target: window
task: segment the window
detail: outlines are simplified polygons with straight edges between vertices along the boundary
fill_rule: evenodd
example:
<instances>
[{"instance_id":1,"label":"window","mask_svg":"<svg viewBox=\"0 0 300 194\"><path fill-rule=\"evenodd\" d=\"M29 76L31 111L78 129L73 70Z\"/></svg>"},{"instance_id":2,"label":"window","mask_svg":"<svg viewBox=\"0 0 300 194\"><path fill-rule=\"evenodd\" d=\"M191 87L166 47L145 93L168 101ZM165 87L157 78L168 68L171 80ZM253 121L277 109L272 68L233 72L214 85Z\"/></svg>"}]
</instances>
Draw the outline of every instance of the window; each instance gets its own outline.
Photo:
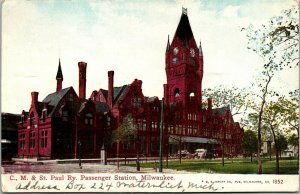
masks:
<instances>
[{"instance_id":1,"label":"window","mask_svg":"<svg viewBox=\"0 0 300 194\"><path fill-rule=\"evenodd\" d=\"M208 129L206 128L204 128L203 132L204 130L204 136L206 136L207 138L208 134Z\"/></svg>"},{"instance_id":2,"label":"window","mask_svg":"<svg viewBox=\"0 0 300 194\"><path fill-rule=\"evenodd\" d=\"M132 98L132 106L136 108L142 107L141 106L141 98L135 97L136 98Z\"/></svg>"},{"instance_id":3,"label":"window","mask_svg":"<svg viewBox=\"0 0 300 194\"><path fill-rule=\"evenodd\" d=\"M91 126L93 125L93 115L91 113L87 113L85 116L85 124Z\"/></svg>"},{"instance_id":4,"label":"window","mask_svg":"<svg viewBox=\"0 0 300 194\"><path fill-rule=\"evenodd\" d=\"M176 64L174 65L178 64L178 58L173 58L172 60L173 64Z\"/></svg>"},{"instance_id":5,"label":"window","mask_svg":"<svg viewBox=\"0 0 300 194\"><path fill-rule=\"evenodd\" d=\"M68 116L69 118L69 114L67 110L64 110L62 114L62 120L64 121L68 121L69 120Z\"/></svg>"},{"instance_id":6,"label":"window","mask_svg":"<svg viewBox=\"0 0 300 194\"><path fill-rule=\"evenodd\" d=\"M71 101L75 100L74 99L74 96L71 92L68 96L68 100Z\"/></svg>"},{"instance_id":7,"label":"window","mask_svg":"<svg viewBox=\"0 0 300 194\"><path fill-rule=\"evenodd\" d=\"M193 133L192 128L192 126L190 124L188 127L188 134L192 134Z\"/></svg>"},{"instance_id":8,"label":"window","mask_svg":"<svg viewBox=\"0 0 300 194\"><path fill-rule=\"evenodd\" d=\"M186 56L185 58L185 53L182 53L182 60L185 60Z\"/></svg>"},{"instance_id":9,"label":"window","mask_svg":"<svg viewBox=\"0 0 300 194\"><path fill-rule=\"evenodd\" d=\"M157 130L158 124L157 122L152 122L152 130Z\"/></svg>"},{"instance_id":10,"label":"window","mask_svg":"<svg viewBox=\"0 0 300 194\"><path fill-rule=\"evenodd\" d=\"M206 117L207 116L203 115L203 123L207 122L206 121Z\"/></svg>"},{"instance_id":11,"label":"window","mask_svg":"<svg viewBox=\"0 0 300 194\"><path fill-rule=\"evenodd\" d=\"M111 124L111 119L108 115L107 117L107 126L110 126Z\"/></svg>"},{"instance_id":12,"label":"window","mask_svg":"<svg viewBox=\"0 0 300 194\"><path fill-rule=\"evenodd\" d=\"M195 95L195 93L194 92L190 92L189 96L192 97L196 96Z\"/></svg>"},{"instance_id":13,"label":"window","mask_svg":"<svg viewBox=\"0 0 300 194\"><path fill-rule=\"evenodd\" d=\"M30 126L32 126L36 124L35 118L34 115L33 111L30 115Z\"/></svg>"},{"instance_id":14,"label":"window","mask_svg":"<svg viewBox=\"0 0 300 194\"><path fill-rule=\"evenodd\" d=\"M145 130L147 129L147 123L145 119L143 120L142 129Z\"/></svg>"},{"instance_id":15,"label":"window","mask_svg":"<svg viewBox=\"0 0 300 194\"><path fill-rule=\"evenodd\" d=\"M43 109L42 114L42 118L44 123L46 121L47 111L47 109Z\"/></svg>"},{"instance_id":16,"label":"window","mask_svg":"<svg viewBox=\"0 0 300 194\"><path fill-rule=\"evenodd\" d=\"M41 147L43 148L47 148L48 144L48 131L41 131Z\"/></svg>"},{"instance_id":17,"label":"window","mask_svg":"<svg viewBox=\"0 0 300 194\"><path fill-rule=\"evenodd\" d=\"M24 123L24 115L22 115L21 118L21 124L23 127Z\"/></svg>"},{"instance_id":18,"label":"window","mask_svg":"<svg viewBox=\"0 0 300 194\"><path fill-rule=\"evenodd\" d=\"M34 149L35 147L35 132L30 132L29 135L29 147L30 149Z\"/></svg>"},{"instance_id":19,"label":"window","mask_svg":"<svg viewBox=\"0 0 300 194\"><path fill-rule=\"evenodd\" d=\"M179 97L180 95L180 91L177 87L174 91L174 95L175 97Z\"/></svg>"},{"instance_id":20,"label":"window","mask_svg":"<svg viewBox=\"0 0 300 194\"><path fill-rule=\"evenodd\" d=\"M195 64L195 60L192 58L190 58L190 64L194 66Z\"/></svg>"},{"instance_id":21,"label":"window","mask_svg":"<svg viewBox=\"0 0 300 194\"><path fill-rule=\"evenodd\" d=\"M20 149L25 149L25 139L26 135L23 133L24 134L20 134L19 137L19 142L20 144L19 145Z\"/></svg>"}]
</instances>

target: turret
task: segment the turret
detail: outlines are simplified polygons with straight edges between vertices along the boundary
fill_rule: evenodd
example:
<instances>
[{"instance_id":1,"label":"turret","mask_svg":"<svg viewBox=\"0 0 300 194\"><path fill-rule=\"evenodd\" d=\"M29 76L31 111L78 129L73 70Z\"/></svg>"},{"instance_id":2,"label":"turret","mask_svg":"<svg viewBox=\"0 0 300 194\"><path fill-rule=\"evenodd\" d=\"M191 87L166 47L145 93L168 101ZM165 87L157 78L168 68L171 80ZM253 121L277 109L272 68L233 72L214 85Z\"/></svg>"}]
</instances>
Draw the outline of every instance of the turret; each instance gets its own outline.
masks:
<instances>
[{"instance_id":1,"label":"turret","mask_svg":"<svg viewBox=\"0 0 300 194\"><path fill-rule=\"evenodd\" d=\"M62 72L60 58L59 60L59 64L57 73L56 78L57 81L56 92L60 92L58 91L62 90L63 75Z\"/></svg>"}]
</instances>

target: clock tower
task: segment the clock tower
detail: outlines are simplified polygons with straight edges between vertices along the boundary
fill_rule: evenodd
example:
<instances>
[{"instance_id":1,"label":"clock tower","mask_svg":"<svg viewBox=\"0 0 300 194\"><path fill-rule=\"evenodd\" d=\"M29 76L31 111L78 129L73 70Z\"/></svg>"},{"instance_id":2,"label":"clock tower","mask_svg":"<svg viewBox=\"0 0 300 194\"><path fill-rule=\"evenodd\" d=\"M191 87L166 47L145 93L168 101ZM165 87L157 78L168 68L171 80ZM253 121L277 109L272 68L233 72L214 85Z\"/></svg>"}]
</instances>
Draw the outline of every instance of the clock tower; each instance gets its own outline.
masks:
<instances>
[{"instance_id":1,"label":"clock tower","mask_svg":"<svg viewBox=\"0 0 300 194\"><path fill-rule=\"evenodd\" d=\"M167 106L173 103L180 104L187 114L190 110L194 112L197 110L201 110L202 93L201 92L202 87L203 67L203 55L202 53L201 42L198 48L195 40L193 34L189 21L187 14L187 9L183 9L182 13L177 29L170 45L169 36L165 56L165 67L167 79L167 84L164 84L164 98Z\"/></svg>"}]
</instances>

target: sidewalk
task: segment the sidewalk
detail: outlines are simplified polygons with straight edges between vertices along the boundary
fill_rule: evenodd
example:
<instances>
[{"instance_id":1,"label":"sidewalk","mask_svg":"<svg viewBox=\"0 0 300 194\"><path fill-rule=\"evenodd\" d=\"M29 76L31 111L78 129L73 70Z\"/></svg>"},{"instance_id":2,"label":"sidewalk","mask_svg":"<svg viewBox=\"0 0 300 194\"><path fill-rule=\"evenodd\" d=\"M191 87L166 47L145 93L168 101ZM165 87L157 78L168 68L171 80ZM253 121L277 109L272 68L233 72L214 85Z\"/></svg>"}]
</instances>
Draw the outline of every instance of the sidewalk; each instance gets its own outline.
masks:
<instances>
[{"instance_id":1,"label":"sidewalk","mask_svg":"<svg viewBox=\"0 0 300 194\"><path fill-rule=\"evenodd\" d=\"M105 165L101 164L97 159L83 159L81 164L82 168L79 167L78 159L72 159L68 160L50 160L36 161L32 160L24 162L20 160L16 160L15 164L9 164L1 166L1 173L160 173L158 168L140 168L140 172L136 170L136 167L124 166L120 165L119 170L117 169L117 165L110 165L112 164ZM169 169L163 169L162 173L177 174L181 174L192 173L194 172L180 171Z\"/></svg>"}]
</instances>

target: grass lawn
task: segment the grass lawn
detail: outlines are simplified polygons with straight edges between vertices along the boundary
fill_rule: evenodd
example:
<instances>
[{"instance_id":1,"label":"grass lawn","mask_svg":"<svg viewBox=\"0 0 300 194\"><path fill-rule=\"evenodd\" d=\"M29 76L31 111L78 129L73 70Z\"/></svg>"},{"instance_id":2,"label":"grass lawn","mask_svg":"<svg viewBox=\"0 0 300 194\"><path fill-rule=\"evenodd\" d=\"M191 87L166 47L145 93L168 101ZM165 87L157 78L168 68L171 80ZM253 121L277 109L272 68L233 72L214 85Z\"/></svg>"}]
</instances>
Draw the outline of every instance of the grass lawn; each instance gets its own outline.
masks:
<instances>
[{"instance_id":1,"label":"grass lawn","mask_svg":"<svg viewBox=\"0 0 300 194\"><path fill-rule=\"evenodd\" d=\"M257 174L257 160L253 158L253 162L251 164L250 158L239 158L237 159L225 159L225 164L223 168L221 159L209 160L185 160L183 159L181 164L179 164L179 159L170 161L169 162L168 168L173 169L191 171L195 172L214 173L238 174ZM281 159L279 163L280 169L280 174L298 174L298 161L294 158L292 159ZM275 174L275 158L272 158L272 160L262 158L263 166L263 174ZM141 163L141 167L150 168L159 167L158 161L156 164L152 163ZM164 162L164 168L166 168L166 162ZM135 164L131 164L128 166L135 166Z\"/></svg>"}]
</instances>

